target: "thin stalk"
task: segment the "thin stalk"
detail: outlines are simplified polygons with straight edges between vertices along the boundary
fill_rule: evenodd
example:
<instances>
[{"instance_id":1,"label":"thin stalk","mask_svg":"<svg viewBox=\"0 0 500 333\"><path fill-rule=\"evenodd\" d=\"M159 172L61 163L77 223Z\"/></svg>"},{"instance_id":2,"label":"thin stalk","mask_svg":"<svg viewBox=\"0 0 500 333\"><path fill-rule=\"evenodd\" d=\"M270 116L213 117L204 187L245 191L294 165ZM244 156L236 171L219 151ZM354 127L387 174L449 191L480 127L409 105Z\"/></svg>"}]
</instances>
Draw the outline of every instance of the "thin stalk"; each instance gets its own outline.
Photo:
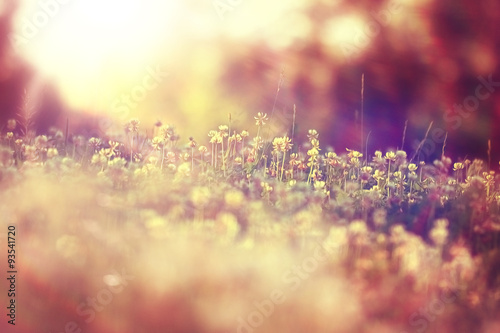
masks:
<instances>
[{"instance_id":1,"label":"thin stalk","mask_svg":"<svg viewBox=\"0 0 500 333\"><path fill-rule=\"evenodd\" d=\"M284 151L283 153L282 166L280 178L280 181L282 181L283 177L283 175L285 167L285 160L286 154Z\"/></svg>"},{"instance_id":2,"label":"thin stalk","mask_svg":"<svg viewBox=\"0 0 500 333\"><path fill-rule=\"evenodd\" d=\"M419 144L417 148L417 149L414 154L410 160L410 164L412 162L414 158L418 155L420 150L427 139L429 133L431 128L432 128L433 122L434 121L431 121L427 130L424 138Z\"/></svg>"}]
</instances>

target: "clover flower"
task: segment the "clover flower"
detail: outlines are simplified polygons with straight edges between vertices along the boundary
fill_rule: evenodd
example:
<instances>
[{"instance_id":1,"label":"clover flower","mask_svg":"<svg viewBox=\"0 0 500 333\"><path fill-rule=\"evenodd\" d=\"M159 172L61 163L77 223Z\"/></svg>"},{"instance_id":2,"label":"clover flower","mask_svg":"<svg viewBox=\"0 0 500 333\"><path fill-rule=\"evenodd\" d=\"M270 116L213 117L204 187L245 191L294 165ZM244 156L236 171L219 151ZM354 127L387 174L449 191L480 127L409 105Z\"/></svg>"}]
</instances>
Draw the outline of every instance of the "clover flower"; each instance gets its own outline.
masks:
<instances>
[{"instance_id":1,"label":"clover flower","mask_svg":"<svg viewBox=\"0 0 500 333\"><path fill-rule=\"evenodd\" d=\"M159 135L165 139L170 139L173 137L175 137L175 132L173 127L169 125L162 125L159 129Z\"/></svg>"},{"instance_id":2,"label":"clover flower","mask_svg":"<svg viewBox=\"0 0 500 333\"><path fill-rule=\"evenodd\" d=\"M125 127L125 131L128 133L137 133L139 129L139 127L140 121L136 118L132 118L126 123Z\"/></svg>"},{"instance_id":3,"label":"clover flower","mask_svg":"<svg viewBox=\"0 0 500 333\"><path fill-rule=\"evenodd\" d=\"M154 150L160 150L162 148L165 141L166 140L159 136L156 136L152 139L151 144Z\"/></svg>"},{"instance_id":4,"label":"clover flower","mask_svg":"<svg viewBox=\"0 0 500 333\"><path fill-rule=\"evenodd\" d=\"M311 141L314 139L318 140L319 134L316 129L310 129L309 131L308 129L308 133L307 136L310 142Z\"/></svg>"},{"instance_id":5,"label":"clover flower","mask_svg":"<svg viewBox=\"0 0 500 333\"><path fill-rule=\"evenodd\" d=\"M256 125L259 126L265 125L266 121L268 121L268 118L267 113L264 113L258 112L257 116L254 117L254 118L256 121Z\"/></svg>"},{"instance_id":6,"label":"clover flower","mask_svg":"<svg viewBox=\"0 0 500 333\"><path fill-rule=\"evenodd\" d=\"M275 151L284 152L288 151L292 148L291 139L289 138L286 135L282 137L278 137L273 140L273 147Z\"/></svg>"},{"instance_id":7,"label":"clover flower","mask_svg":"<svg viewBox=\"0 0 500 333\"><path fill-rule=\"evenodd\" d=\"M387 160L391 161L395 161L396 157L396 153L392 152L394 151L390 151L386 153L385 158Z\"/></svg>"},{"instance_id":8,"label":"clover flower","mask_svg":"<svg viewBox=\"0 0 500 333\"><path fill-rule=\"evenodd\" d=\"M261 137L257 136L256 138L255 136L251 144L253 146L255 150L259 150L263 148L264 141L263 140Z\"/></svg>"},{"instance_id":9,"label":"clover flower","mask_svg":"<svg viewBox=\"0 0 500 333\"><path fill-rule=\"evenodd\" d=\"M353 159L358 159L364 156L363 155L363 154L357 151L345 148L349 152L347 156L352 159L355 158Z\"/></svg>"},{"instance_id":10,"label":"clover flower","mask_svg":"<svg viewBox=\"0 0 500 333\"><path fill-rule=\"evenodd\" d=\"M411 162L408 166L408 170L411 172L415 172L418 168L416 164L412 163Z\"/></svg>"},{"instance_id":11,"label":"clover flower","mask_svg":"<svg viewBox=\"0 0 500 333\"><path fill-rule=\"evenodd\" d=\"M167 163L171 163L169 164L175 163L176 159L176 154L173 152L169 152L167 153L165 158Z\"/></svg>"},{"instance_id":12,"label":"clover flower","mask_svg":"<svg viewBox=\"0 0 500 333\"><path fill-rule=\"evenodd\" d=\"M228 135L228 131L229 129L227 125L221 125L217 128L219 129L219 133L218 134L222 137L227 137Z\"/></svg>"},{"instance_id":13,"label":"clover flower","mask_svg":"<svg viewBox=\"0 0 500 333\"><path fill-rule=\"evenodd\" d=\"M98 149L99 149L102 144L102 143L101 139L94 137L93 137L89 139L88 143L89 147L91 147L94 152Z\"/></svg>"}]
</instances>

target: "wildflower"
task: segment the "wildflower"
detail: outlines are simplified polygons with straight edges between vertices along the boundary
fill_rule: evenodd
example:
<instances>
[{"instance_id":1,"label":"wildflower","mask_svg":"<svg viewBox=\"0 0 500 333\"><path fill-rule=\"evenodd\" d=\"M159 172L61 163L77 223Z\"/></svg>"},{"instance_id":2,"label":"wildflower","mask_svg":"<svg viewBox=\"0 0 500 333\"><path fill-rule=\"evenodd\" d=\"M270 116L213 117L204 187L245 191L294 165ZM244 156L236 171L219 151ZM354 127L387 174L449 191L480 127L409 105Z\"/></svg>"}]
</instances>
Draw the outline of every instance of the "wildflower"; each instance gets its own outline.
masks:
<instances>
[{"instance_id":1,"label":"wildflower","mask_svg":"<svg viewBox=\"0 0 500 333\"><path fill-rule=\"evenodd\" d=\"M292 146L291 141L290 137L289 139L286 135L282 137L278 137L273 140L273 146L275 151L285 152L290 150Z\"/></svg>"},{"instance_id":2,"label":"wildflower","mask_svg":"<svg viewBox=\"0 0 500 333\"><path fill-rule=\"evenodd\" d=\"M110 146L110 150L112 151L113 155L118 155L118 149L121 144L120 143L116 141L111 140L108 142Z\"/></svg>"},{"instance_id":3,"label":"wildflower","mask_svg":"<svg viewBox=\"0 0 500 333\"><path fill-rule=\"evenodd\" d=\"M249 136L249 132L245 130L244 129L241 133L241 137L244 138Z\"/></svg>"},{"instance_id":4,"label":"wildflower","mask_svg":"<svg viewBox=\"0 0 500 333\"><path fill-rule=\"evenodd\" d=\"M166 155L166 159L167 163L174 163L176 159L176 156L174 152L168 152Z\"/></svg>"},{"instance_id":5,"label":"wildflower","mask_svg":"<svg viewBox=\"0 0 500 333\"><path fill-rule=\"evenodd\" d=\"M318 181L314 182L314 188L315 190L319 190L324 189L326 184L325 181Z\"/></svg>"},{"instance_id":6,"label":"wildflower","mask_svg":"<svg viewBox=\"0 0 500 333\"><path fill-rule=\"evenodd\" d=\"M361 168L361 180L365 181L365 182L369 180L371 176L371 171L372 173L373 168L369 166L364 166L366 167Z\"/></svg>"},{"instance_id":7,"label":"wildflower","mask_svg":"<svg viewBox=\"0 0 500 333\"><path fill-rule=\"evenodd\" d=\"M100 153L98 154L94 154L91 159L91 164L102 166L103 165L107 162L107 157Z\"/></svg>"},{"instance_id":8,"label":"wildflower","mask_svg":"<svg viewBox=\"0 0 500 333\"><path fill-rule=\"evenodd\" d=\"M241 142L242 140L242 136L239 134L234 134L231 136L232 140L231 141Z\"/></svg>"},{"instance_id":9,"label":"wildflower","mask_svg":"<svg viewBox=\"0 0 500 333\"><path fill-rule=\"evenodd\" d=\"M317 148L313 148L309 150L308 149L307 155L313 157L315 157L319 155L319 152Z\"/></svg>"},{"instance_id":10,"label":"wildflower","mask_svg":"<svg viewBox=\"0 0 500 333\"><path fill-rule=\"evenodd\" d=\"M198 152L205 153L209 150L208 149L207 147L202 145L203 146L199 146L198 150L200 151Z\"/></svg>"},{"instance_id":11,"label":"wildflower","mask_svg":"<svg viewBox=\"0 0 500 333\"><path fill-rule=\"evenodd\" d=\"M95 151L101 147L102 143L101 139L94 137L93 137L89 139L88 143L91 148Z\"/></svg>"},{"instance_id":12,"label":"wildflower","mask_svg":"<svg viewBox=\"0 0 500 333\"><path fill-rule=\"evenodd\" d=\"M99 150L99 155L105 157L106 159L106 160L111 157L114 156L114 153L112 149L108 148L103 148Z\"/></svg>"},{"instance_id":13,"label":"wildflower","mask_svg":"<svg viewBox=\"0 0 500 333\"><path fill-rule=\"evenodd\" d=\"M378 181L384 178L385 176L385 171L381 170L375 170L373 177L375 179Z\"/></svg>"},{"instance_id":14,"label":"wildflower","mask_svg":"<svg viewBox=\"0 0 500 333\"><path fill-rule=\"evenodd\" d=\"M410 172L414 172L419 168L415 165L417 164L411 163L408 165L408 169Z\"/></svg>"},{"instance_id":15,"label":"wildflower","mask_svg":"<svg viewBox=\"0 0 500 333\"><path fill-rule=\"evenodd\" d=\"M308 136L309 141L312 141L314 139L318 140L319 134L316 129L310 129L308 132L307 138Z\"/></svg>"},{"instance_id":16,"label":"wildflower","mask_svg":"<svg viewBox=\"0 0 500 333\"><path fill-rule=\"evenodd\" d=\"M263 140L261 137L257 136L258 137L254 137L252 144L255 150L259 150L262 149L264 141Z\"/></svg>"},{"instance_id":17,"label":"wildflower","mask_svg":"<svg viewBox=\"0 0 500 333\"><path fill-rule=\"evenodd\" d=\"M314 137L311 141L311 143L312 147L318 150L322 150L320 149L319 148L319 140L315 138Z\"/></svg>"},{"instance_id":18,"label":"wildflower","mask_svg":"<svg viewBox=\"0 0 500 333\"><path fill-rule=\"evenodd\" d=\"M162 147L164 143L164 139L158 136L156 136L152 139L151 144L154 150L158 150Z\"/></svg>"},{"instance_id":19,"label":"wildflower","mask_svg":"<svg viewBox=\"0 0 500 333\"><path fill-rule=\"evenodd\" d=\"M58 156L58 150L55 148L49 148L47 151L47 156L48 158L52 158Z\"/></svg>"},{"instance_id":20,"label":"wildflower","mask_svg":"<svg viewBox=\"0 0 500 333\"><path fill-rule=\"evenodd\" d=\"M296 153L292 153L291 155L290 153L290 157L289 164L293 167L294 167L300 164L300 161L298 159L298 154Z\"/></svg>"},{"instance_id":21,"label":"wildflower","mask_svg":"<svg viewBox=\"0 0 500 333\"><path fill-rule=\"evenodd\" d=\"M7 132L6 135L6 139L8 140L12 139L14 135L13 132Z\"/></svg>"},{"instance_id":22,"label":"wildflower","mask_svg":"<svg viewBox=\"0 0 500 333\"><path fill-rule=\"evenodd\" d=\"M264 113L258 112L257 116L254 117L254 118L256 121L256 125L259 126L265 125L265 124L268 119L268 117L266 113Z\"/></svg>"},{"instance_id":23,"label":"wildflower","mask_svg":"<svg viewBox=\"0 0 500 333\"><path fill-rule=\"evenodd\" d=\"M464 168L464 164L462 163L454 163L453 170L454 171L462 170Z\"/></svg>"},{"instance_id":24,"label":"wildflower","mask_svg":"<svg viewBox=\"0 0 500 333\"><path fill-rule=\"evenodd\" d=\"M228 135L228 129L229 129L227 125L221 125L217 128L219 128L219 135L222 137L227 137Z\"/></svg>"},{"instance_id":25,"label":"wildflower","mask_svg":"<svg viewBox=\"0 0 500 333\"><path fill-rule=\"evenodd\" d=\"M269 193L273 191L273 187L271 186L266 182L261 182L261 186L263 189L263 195Z\"/></svg>"},{"instance_id":26,"label":"wildflower","mask_svg":"<svg viewBox=\"0 0 500 333\"><path fill-rule=\"evenodd\" d=\"M134 133L138 132L139 128L140 121L136 118L134 118L130 120L126 123L125 127L125 131L128 133Z\"/></svg>"},{"instance_id":27,"label":"wildflower","mask_svg":"<svg viewBox=\"0 0 500 333\"><path fill-rule=\"evenodd\" d=\"M397 150L396 153L396 155L398 158L405 159L407 158L407 153L403 150Z\"/></svg>"},{"instance_id":28,"label":"wildflower","mask_svg":"<svg viewBox=\"0 0 500 333\"><path fill-rule=\"evenodd\" d=\"M348 154L348 158L349 156L352 160L353 158L358 159L360 158L364 155L363 154L357 151L348 149L347 148L345 149L349 152Z\"/></svg>"},{"instance_id":29,"label":"wildflower","mask_svg":"<svg viewBox=\"0 0 500 333\"><path fill-rule=\"evenodd\" d=\"M162 125L159 129L160 138L161 137L165 139L170 139L173 137L175 137L175 132L173 128L169 125Z\"/></svg>"},{"instance_id":30,"label":"wildflower","mask_svg":"<svg viewBox=\"0 0 500 333\"><path fill-rule=\"evenodd\" d=\"M395 161L396 157L396 154L394 152L390 151L386 153L385 158L386 159L391 161Z\"/></svg>"},{"instance_id":31,"label":"wildflower","mask_svg":"<svg viewBox=\"0 0 500 333\"><path fill-rule=\"evenodd\" d=\"M208 135L211 139L210 138L210 143L215 144L213 143L218 143L222 142L222 139L217 131L213 130L210 130L208 134Z\"/></svg>"},{"instance_id":32,"label":"wildflower","mask_svg":"<svg viewBox=\"0 0 500 333\"><path fill-rule=\"evenodd\" d=\"M120 157L117 157L112 160L108 161L108 166L112 169L120 169L126 166L126 160Z\"/></svg>"},{"instance_id":33,"label":"wildflower","mask_svg":"<svg viewBox=\"0 0 500 333\"><path fill-rule=\"evenodd\" d=\"M370 174L372 172L373 168L369 166L366 166L361 169L363 173L364 172Z\"/></svg>"}]
</instances>

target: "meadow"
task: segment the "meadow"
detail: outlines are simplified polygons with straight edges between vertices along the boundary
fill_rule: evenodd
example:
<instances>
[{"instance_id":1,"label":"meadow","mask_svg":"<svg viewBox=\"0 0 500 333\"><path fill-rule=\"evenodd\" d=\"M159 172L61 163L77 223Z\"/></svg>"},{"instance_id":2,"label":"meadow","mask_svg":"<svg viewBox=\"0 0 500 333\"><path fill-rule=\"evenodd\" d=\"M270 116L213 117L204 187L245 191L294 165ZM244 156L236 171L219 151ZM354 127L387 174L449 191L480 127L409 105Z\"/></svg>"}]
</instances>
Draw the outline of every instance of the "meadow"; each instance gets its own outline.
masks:
<instances>
[{"instance_id":1,"label":"meadow","mask_svg":"<svg viewBox=\"0 0 500 333\"><path fill-rule=\"evenodd\" d=\"M7 259L7 232L15 227L16 309L15 325L3 314L2 332L95 332L99 333L180 332L246 333L259 332L374 332L387 333L440 332L500 332L500 196L498 162L465 159L453 161L444 152L437 161L420 161L418 151L411 155L402 150L371 152L353 149L335 151L321 142L321 134L312 129L306 131L307 141L298 143L293 129L282 136L270 135L268 114L256 113L254 129L233 128L231 121L197 137L185 137L169 124L142 124L139 119L130 119L117 137L85 137L54 128L45 135L35 135L28 122L11 120L1 125L0 170L0 201L3 265ZM2 287L2 308L5 313L11 298Z\"/></svg>"}]
</instances>

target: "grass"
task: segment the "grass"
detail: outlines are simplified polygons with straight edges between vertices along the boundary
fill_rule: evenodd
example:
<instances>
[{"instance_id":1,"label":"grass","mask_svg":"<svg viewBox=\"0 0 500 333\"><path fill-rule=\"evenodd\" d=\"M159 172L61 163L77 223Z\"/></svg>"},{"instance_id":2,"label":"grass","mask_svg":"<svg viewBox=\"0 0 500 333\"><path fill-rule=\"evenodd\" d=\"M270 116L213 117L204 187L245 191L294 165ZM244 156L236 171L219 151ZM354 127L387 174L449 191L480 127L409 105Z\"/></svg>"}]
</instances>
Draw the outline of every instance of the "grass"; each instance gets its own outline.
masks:
<instances>
[{"instance_id":1,"label":"grass","mask_svg":"<svg viewBox=\"0 0 500 333\"><path fill-rule=\"evenodd\" d=\"M140 122L136 118L127 123L122 138L66 138L56 129L44 136L26 137L11 120L2 136L0 155L0 206L4 228L13 224L18 231L19 307L19 332L61 332L70 321L83 331L102 332L391 332L495 332L499 330L500 290L500 195L498 173L479 160L453 161L445 156L431 164L409 159L405 151L376 151L372 157L350 148L343 152L323 151L318 131L309 129L306 143L297 144L286 134L268 139L261 138L269 118L261 112L256 117L256 136L224 124L207 134L207 145L198 144L198 137L183 141L173 126L156 124L150 137L142 134ZM108 303L103 292L117 285L111 281L122 281L122 289ZM134 278L127 282L114 271L126 270Z\"/></svg>"}]
</instances>

